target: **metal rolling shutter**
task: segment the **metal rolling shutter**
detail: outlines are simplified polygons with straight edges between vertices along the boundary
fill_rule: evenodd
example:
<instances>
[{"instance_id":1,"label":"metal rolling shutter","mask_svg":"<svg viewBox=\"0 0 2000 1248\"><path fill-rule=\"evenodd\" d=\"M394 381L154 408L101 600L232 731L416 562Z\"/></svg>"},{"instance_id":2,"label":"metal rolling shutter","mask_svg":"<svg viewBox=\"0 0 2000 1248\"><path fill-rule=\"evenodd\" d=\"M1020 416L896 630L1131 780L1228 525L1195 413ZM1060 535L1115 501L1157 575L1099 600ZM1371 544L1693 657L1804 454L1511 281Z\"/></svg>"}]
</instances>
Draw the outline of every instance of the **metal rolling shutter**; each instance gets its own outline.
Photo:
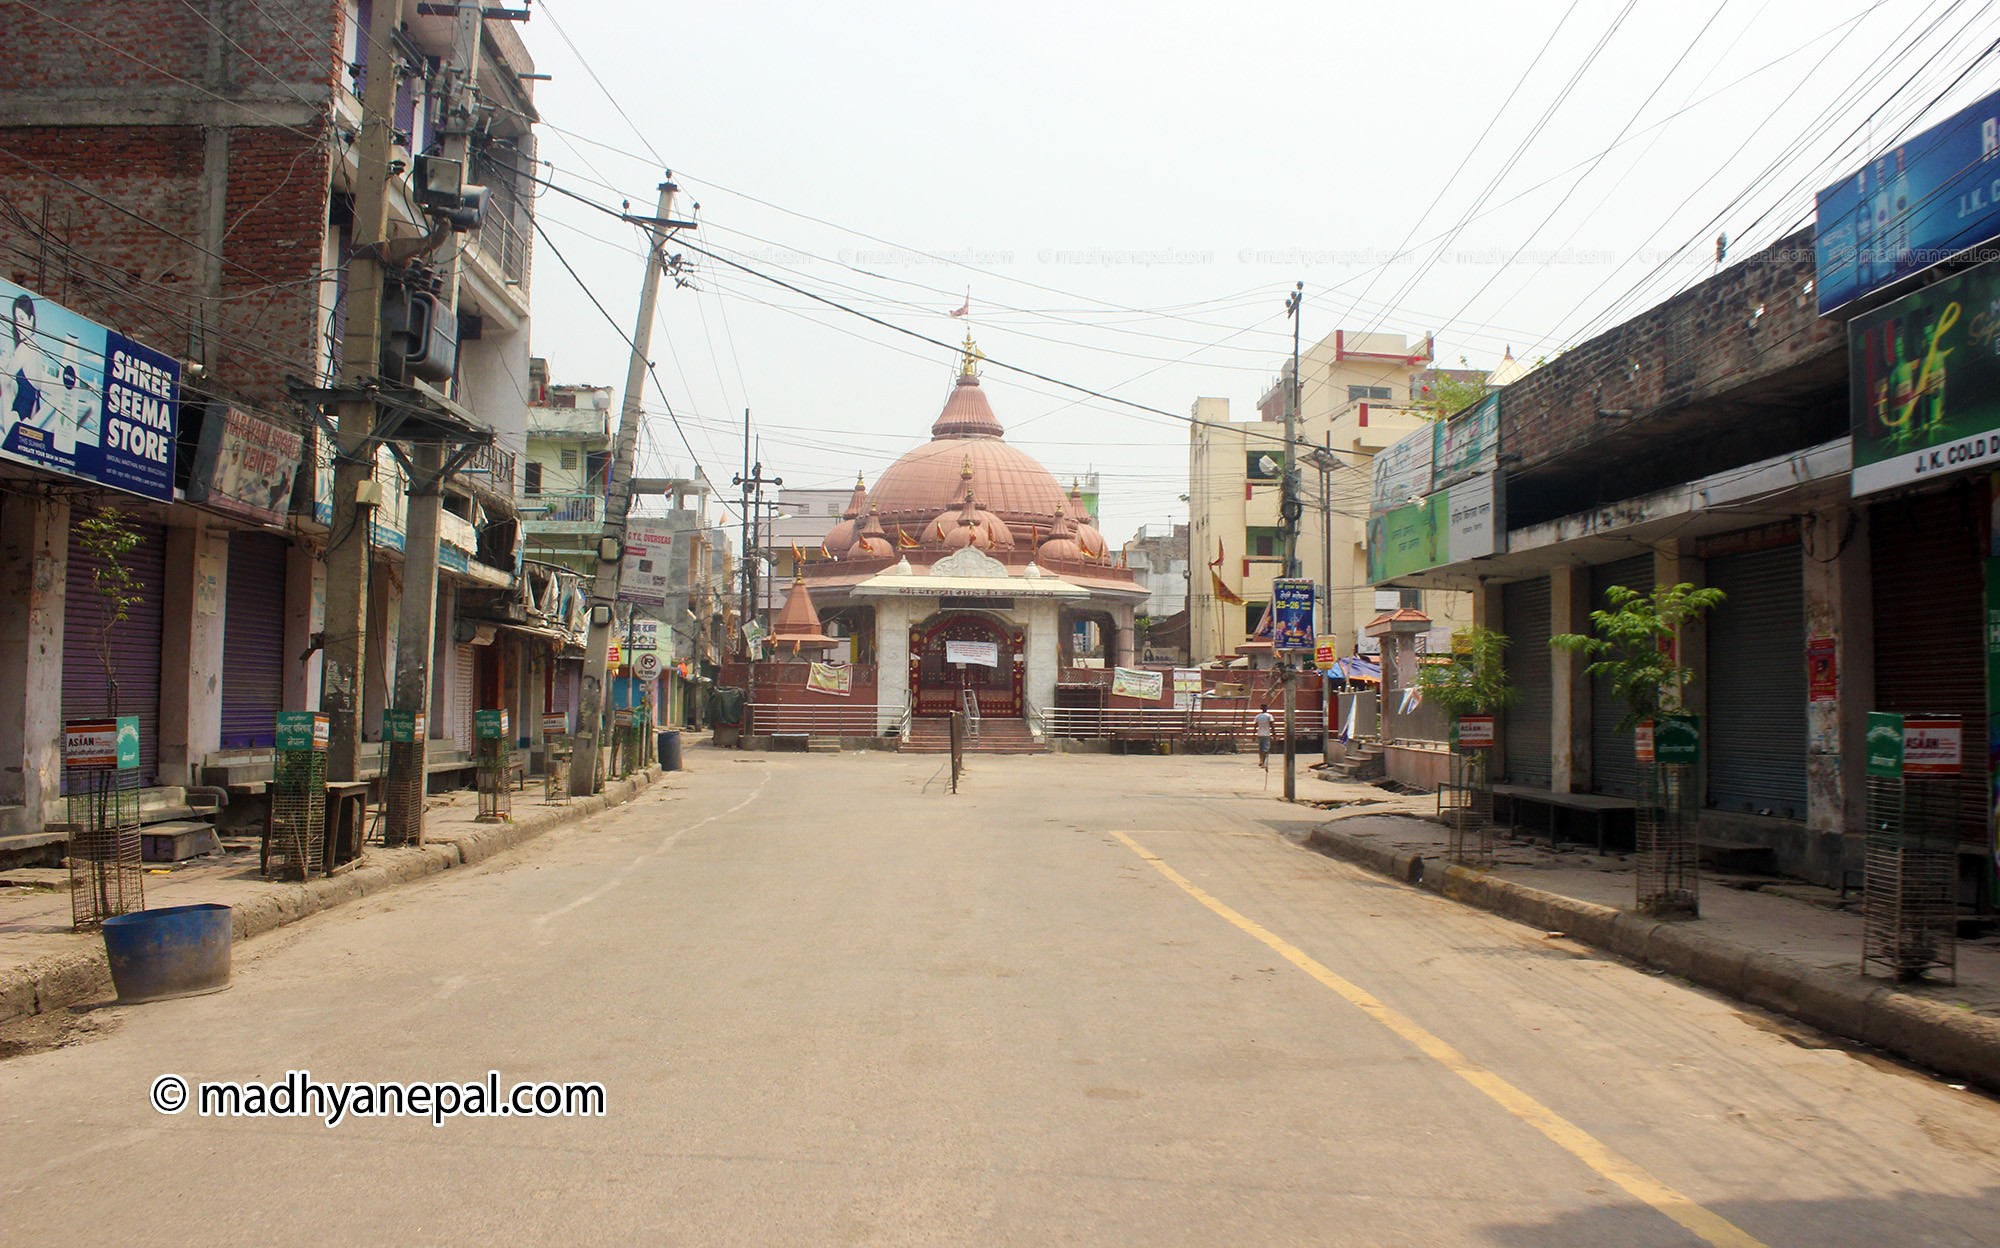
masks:
<instances>
[{"instance_id":1,"label":"metal rolling shutter","mask_svg":"<svg viewBox=\"0 0 2000 1248\"><path fill-rule=\"evenodd\" d=\"M221 744L223 749L268 748L274 744L275 717L282 708L284 676L284 619L287 541L268 533L236 532L230 535L225 601L224 654L221 706Z\"/></svg>"},{"instance_id":2,"label":"metal rolling shutter","mask_svg":"<svg viewBox=\"0 0 2000 1248\"><path fill-rule=\"evenodd\" d=\"M136 582L137 603L127 609L127 618L111 627L110 650L118 681L118 713L139 717L141 783L151 785L158 777L163 611L167 532L161 527L137 525L142 541L121 560ZM91 572L104 565L86 552L71 532L66 583L63 650L62 712L65 719L102 716L110 712L107 677L99 648L108 614Z\"/></svg>"},{"instance_id":3,"label":"metal rolling shutter","mask_svg":"<svg viewBox=\"0 0 2000 1248\"><path fill-rule=\"evenodd\" d=\"M1707 632L1707 804L1719 810L1804 819L1807 801L1805 627L1802 552L1796 545L1715 558L1707 561L1707 582L1727 596L1709 616Z\"/></svg>"},{"instance_id":4,"label":"metal rolling shutter","mask_svg":"<svg viewBox=\"0 0 2000 1248\"><path fill-rule=\"evenodd\" d=\"M1629 712L1625 702L1613 692L1611 679L1604 676L1591 676L1591 768L1592 792L1621 797L1635 797L1637 776L1632 732L1615 730ZM1650 553L1591 568L1589 581L1591 598L1587 610L1608 609L1605 593L1614 585L1649 593L1655 582L1654 560ZM1595 631L1586 623L1583 631L1594 635Z\"/></svg>"},{"instance_id":5,"label":"metal rolling shutter","mask_svg":"<svg viewBox=\"0 0 2000 1248\"><path fill-rule=\"evenodd\" d=\"M1546 786L1551 782L1552 662L1550 653L1551 617L1550 586L1546 579L1503 586L1504 629L1509 639L1506 664L1510 683L1518 692L1517 702L1505 712L1505 768L1510 782Z\"/></svg>"},{"instance_id":6,"label":"metal rolling shutter","mask_svg":"<svg viewBox=\"0 0 2000 1248\"><path fill-rule=\"evenodd\" d=\"M458 748L470 756L473 746L473 715L476 691L476 649L468 644L455 647L455 682L452 700L454 719L451 730Z\"/></svg>"},{"instance_id":7,"label":"metal rolling shutter","mask_svg":"<svg viewBox=\"0 0 2000 1248\"><path fill-rule=\"evenodd\" d=\"M1958 829L1962 842L1987 845L1987 749L1984 640L1984 589L1980 547L1984 490L1961 488L1947 494L1881 503L1870 510L1874 619L1875 695L1870 709L1912 714L1958 715L1963 721L1963 772L1958 787Z\"/></svg>"}]
</instances>

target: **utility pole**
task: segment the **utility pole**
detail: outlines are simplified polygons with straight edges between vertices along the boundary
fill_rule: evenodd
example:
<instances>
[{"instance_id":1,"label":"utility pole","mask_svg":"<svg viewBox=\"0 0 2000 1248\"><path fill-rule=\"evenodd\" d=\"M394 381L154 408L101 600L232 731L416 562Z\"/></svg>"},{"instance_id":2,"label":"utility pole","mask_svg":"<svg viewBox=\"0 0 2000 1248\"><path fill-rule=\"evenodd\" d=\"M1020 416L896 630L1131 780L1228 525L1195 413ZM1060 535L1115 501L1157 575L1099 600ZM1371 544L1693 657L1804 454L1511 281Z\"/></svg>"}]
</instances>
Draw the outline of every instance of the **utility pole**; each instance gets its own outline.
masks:
<instances>
[{"instance_id":1,"label":"utility pole","mask_svg":"<svg viewBox=\"0 0 2000 1248\"><path fill-rule=\"evenodd\" d=\"M1299 576L1298 538L1303 508L1299 487L1301 479L1297 453L1301 395L1299 371L1300 335L1302 316L1303 284L1300 280L1285 304L1293 325L1293 345L1285 421L1285 449L1281 502L1281 520L1283 525L1284 575L1290 579ZM1296 799L1296 759L1295 740L1297 672L1288 653L1275 651L1284 689L1283 798L1288 802Z\"/></svg>"},{"instance_id":2,"label":"utility pole","mask_svg":"<svg viewBox=\"0 0 2000 1248\"><path fill-rule=\"evenodd\" d=\"M334 781L360 780L361 713L364 692L367 595L371 543L369 529L381 491L374 477L376 403L373 386L380 372L380 338L384 280L380 246L387 241L389 167L392 154L397 71L393 39L401 24L405 0L377 0L366 35L368 53L357 161L353 255L349 264L341 376L342 390L368 389L367 397L344 397L339 401L331 523L328 540L322 707L331 721L327 776Z\"/></svg>"},{"instance_id":3,"label":"utility pole","mask_svg":"<svg viewBox=\"0 0 2000 1248\"><path fill-rule=\"evenodd\" d=\"M572 765L572 795L585 796L598 791L601 763L599 746L606 712L605 694L614 605L618 597L645 378L649 367L648 353L662 275L665 266L664 245L667 230L693 224L673 220L670 213L677 189L669 171L660 185L655 217L633 220L647 226L648 254L626 378L616 450L608 477L604 525L599 542L597 570L593 580L587 650Z\"/></svg>"},{"instance_id":4,"label":"utility pole","mask_svg":"<svg viewBox=\"0 0 2000 1248\"><path fill-rule=\"evenodd\" d=\"M782 488L783 478L763 476L760 447L757 460L752 463L750 411L746 408L744 430L744 471L735 476L732 483L740 486L744 540L741 564L742 626L748 626L762 613L757 603L758 567L752 561L765 539L763 489L766 484ZM755 659L747 638L738 629L746 665L746 701L753 700L755 689Z\"/></svg>"},{"instance_id":5,"label":"utility pole","mask_svg":"<svg viewBox=\"0 0 2000 1248\"><path fill-rule=\"evenodd\" d=\"M444 481L442 446L420 442L409 447L412 483L407 507L403 588L400 603L392 706L427 726L413 741L387 743L388 774L385 797L384 843L416 845L423 844L432 657L439 599L438 576L439 547ZM451 66L454 76L440 146L440 159L458 162L470 182L470 141L475 122L480 44L483 31L482 6L462 3L457 10ZM442 298L449 314L455 317L461 268L454 248L442 260Z\"/></svg>"}]
</instances>

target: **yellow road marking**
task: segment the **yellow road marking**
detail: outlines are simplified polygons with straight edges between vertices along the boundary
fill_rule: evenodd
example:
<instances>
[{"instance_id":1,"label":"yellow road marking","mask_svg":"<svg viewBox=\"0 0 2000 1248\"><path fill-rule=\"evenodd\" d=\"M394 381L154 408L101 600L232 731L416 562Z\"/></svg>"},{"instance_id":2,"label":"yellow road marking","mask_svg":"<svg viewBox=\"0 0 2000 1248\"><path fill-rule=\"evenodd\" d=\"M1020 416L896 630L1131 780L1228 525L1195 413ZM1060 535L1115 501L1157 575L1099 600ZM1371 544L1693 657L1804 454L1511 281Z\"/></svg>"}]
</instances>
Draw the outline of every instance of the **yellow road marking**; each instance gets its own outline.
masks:
<instances>
[{"instance_id":1,"label":"yellow road marking","mask_svg":"<svg viewBox=\"0 0 2000 1248\"><path fill-rule=\"evenodd\" d=\"M1206 892L1126 834L1115 829L1110 834L1206 908L1259 941L1429 1057L1439 1063L1602 1176L1717 1248L1766 1248L1761 1241L1662 1182L1506 1080L1472 1061L1450 1044L1289 943Z\"/></svg>"}]
</instances>

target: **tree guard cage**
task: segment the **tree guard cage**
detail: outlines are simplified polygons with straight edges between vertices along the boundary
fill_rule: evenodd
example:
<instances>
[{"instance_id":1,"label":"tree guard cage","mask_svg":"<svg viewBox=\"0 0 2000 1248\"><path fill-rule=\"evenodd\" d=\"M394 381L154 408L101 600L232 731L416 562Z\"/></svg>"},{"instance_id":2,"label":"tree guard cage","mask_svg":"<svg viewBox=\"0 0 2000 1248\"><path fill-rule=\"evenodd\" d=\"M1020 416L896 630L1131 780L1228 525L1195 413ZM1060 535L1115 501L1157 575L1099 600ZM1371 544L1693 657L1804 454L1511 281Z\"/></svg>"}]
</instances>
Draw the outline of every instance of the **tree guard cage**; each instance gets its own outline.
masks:
<instances>
[{"instance_id":1,"label":"tree guard cage","mask_svg":"<svg viewBox=\"0 0 2000 1248\"><path fill-rule=\"evenodd\" d=\"M567 712L544 715L543 723L545 785L543 802L567 805L571 797L569 783L573 745L569 730Z\"/></svg>"},{"instance_id":2,"label":"tree guard cage","mask_svg":"<svg viewBox=\"0 0 2000 1248\"><path fill-rule=\"evenodd\" d=\"M509 713L504 709L480 709L474 715L475 757L479 803L477 823L511 822L511 762Z\"/></svg>"},{"instance_id":3,"label":"tree guard cage","mask_svg":"<svg viewBox=\"0 0 2000 1248\"><path fill-rule=\"evenodd\" d=\"M1492 716L1464 716L1452 727L1453 748L1449 758L1449 782L1440 791L1440 810L1448 827L1448 855L1451 862L1465 864L1490 864L1495 858L1495 834L1490 760L1494 720Z\"/></svg>"},{"instance_id":4,"label":"tree guard cage","mask_svg":"<svg viewBox=\"0 0 2000 1248\"><path fill-rule=\"evenodd\" d=\"M1961 720L1950 716L1915 717L1871 712L1867 737L1867 821L1864 868L1863 968L1900 982L1919 979L1936 969L1955 984L1957 907L1956 903Z\"/></svg>"},{"instance_id":5,"label":"tree guard cage","mask_svg":"<svg viewBox=\"0 0 2000 1248\"><path fill-rule=\"evenodd\" d=\"M138 716L127 716L66 722L64 784L70 835L68 854L73 928L84 929L100 925L105 919L144 909L139 806L140 772Z\"/></svg>"},{"instance_id":6,"label":"tree guard cage","mask_svg":"<svg viewBox=\"0 0 2000 1248\"><path fill-rule=\"evenodd\" d=\"M385 808L383 839L385 846L421 845L427 789L427 715L424 711L392 708L384 713L384 732L389 764L383 780Z\"/></svg>"},{"instance_id":7,"label":"tree guard cage","mask_svg":"<svg viewBox=\"0 0 2000 1248\"><path fill-rule=\"evenodd\" d=\"M1634 744L1637 773L1636 852L1636 907L1640 912L1666 918L1694 918L1699 916L1699 841L1698 724L1694 716L1664 716L1637 725Z\"/></svg>"},{"instance_id":8,"label":"tree guard cage","mask_svg":"<svg viewBox=\"0 0 2000 1248\"><path fill-rule=\"evenodd\" d=\"M303 881L325 870L326 764L329 735L329 717L317 712L282 712L277 716L271 802L271 827L265 873L274 878Z\"/></svg>"}]
</instances>

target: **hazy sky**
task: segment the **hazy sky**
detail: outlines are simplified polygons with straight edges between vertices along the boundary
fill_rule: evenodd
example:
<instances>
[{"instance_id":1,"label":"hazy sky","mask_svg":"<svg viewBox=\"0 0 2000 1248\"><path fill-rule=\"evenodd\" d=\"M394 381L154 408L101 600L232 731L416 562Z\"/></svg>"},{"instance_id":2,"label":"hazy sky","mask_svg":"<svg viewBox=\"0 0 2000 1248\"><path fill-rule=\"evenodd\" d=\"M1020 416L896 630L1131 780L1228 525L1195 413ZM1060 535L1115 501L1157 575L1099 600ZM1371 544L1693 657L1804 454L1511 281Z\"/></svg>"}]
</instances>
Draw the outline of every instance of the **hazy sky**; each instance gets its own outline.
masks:
<instances>
[{"instance_id":1,"label":"hazy sky","mask_svg":"<svg viewBox=\"0 0 2000 1248\"><path fill-rule=\"evenodd\" d=\"M1814 192L1893 140L2000 86L1995 0L1534 0L1530 3L1123 5L685 4L538 0L523 31L538 62L544 174L573 192L649 213L663 162L702 224L686 241L931 338L958 342L965 325L946 316L970 295L973 329L986 355L1178 415L1199 395L1224 396L1244 416L1290 350L1283 296L1303 279L1308 342L1338 329L1436 333L1440 363L1490 367L1508 344L1523 359L1554 353L1710 274L1719 231L1737 257L1809 220ZM752 408L767 467L791 485L847 485L925 438L955 372L953 355L688 252L689 285L666 291L651 356L700 464L723 488L740 466L742 411ZM1185 515L1186 426L1179 421L1068 393L988 364L984 381L1008 435L1059 474L1099 470L1108 536ZM535 348L561 382L622 383L627 348L540 243L533 282ZM636 229L548 192L538 206L552 240L629 333L642 258ZM646 469L686 473L689 454L649 391Z\"/></svg>"}]
</instances>

